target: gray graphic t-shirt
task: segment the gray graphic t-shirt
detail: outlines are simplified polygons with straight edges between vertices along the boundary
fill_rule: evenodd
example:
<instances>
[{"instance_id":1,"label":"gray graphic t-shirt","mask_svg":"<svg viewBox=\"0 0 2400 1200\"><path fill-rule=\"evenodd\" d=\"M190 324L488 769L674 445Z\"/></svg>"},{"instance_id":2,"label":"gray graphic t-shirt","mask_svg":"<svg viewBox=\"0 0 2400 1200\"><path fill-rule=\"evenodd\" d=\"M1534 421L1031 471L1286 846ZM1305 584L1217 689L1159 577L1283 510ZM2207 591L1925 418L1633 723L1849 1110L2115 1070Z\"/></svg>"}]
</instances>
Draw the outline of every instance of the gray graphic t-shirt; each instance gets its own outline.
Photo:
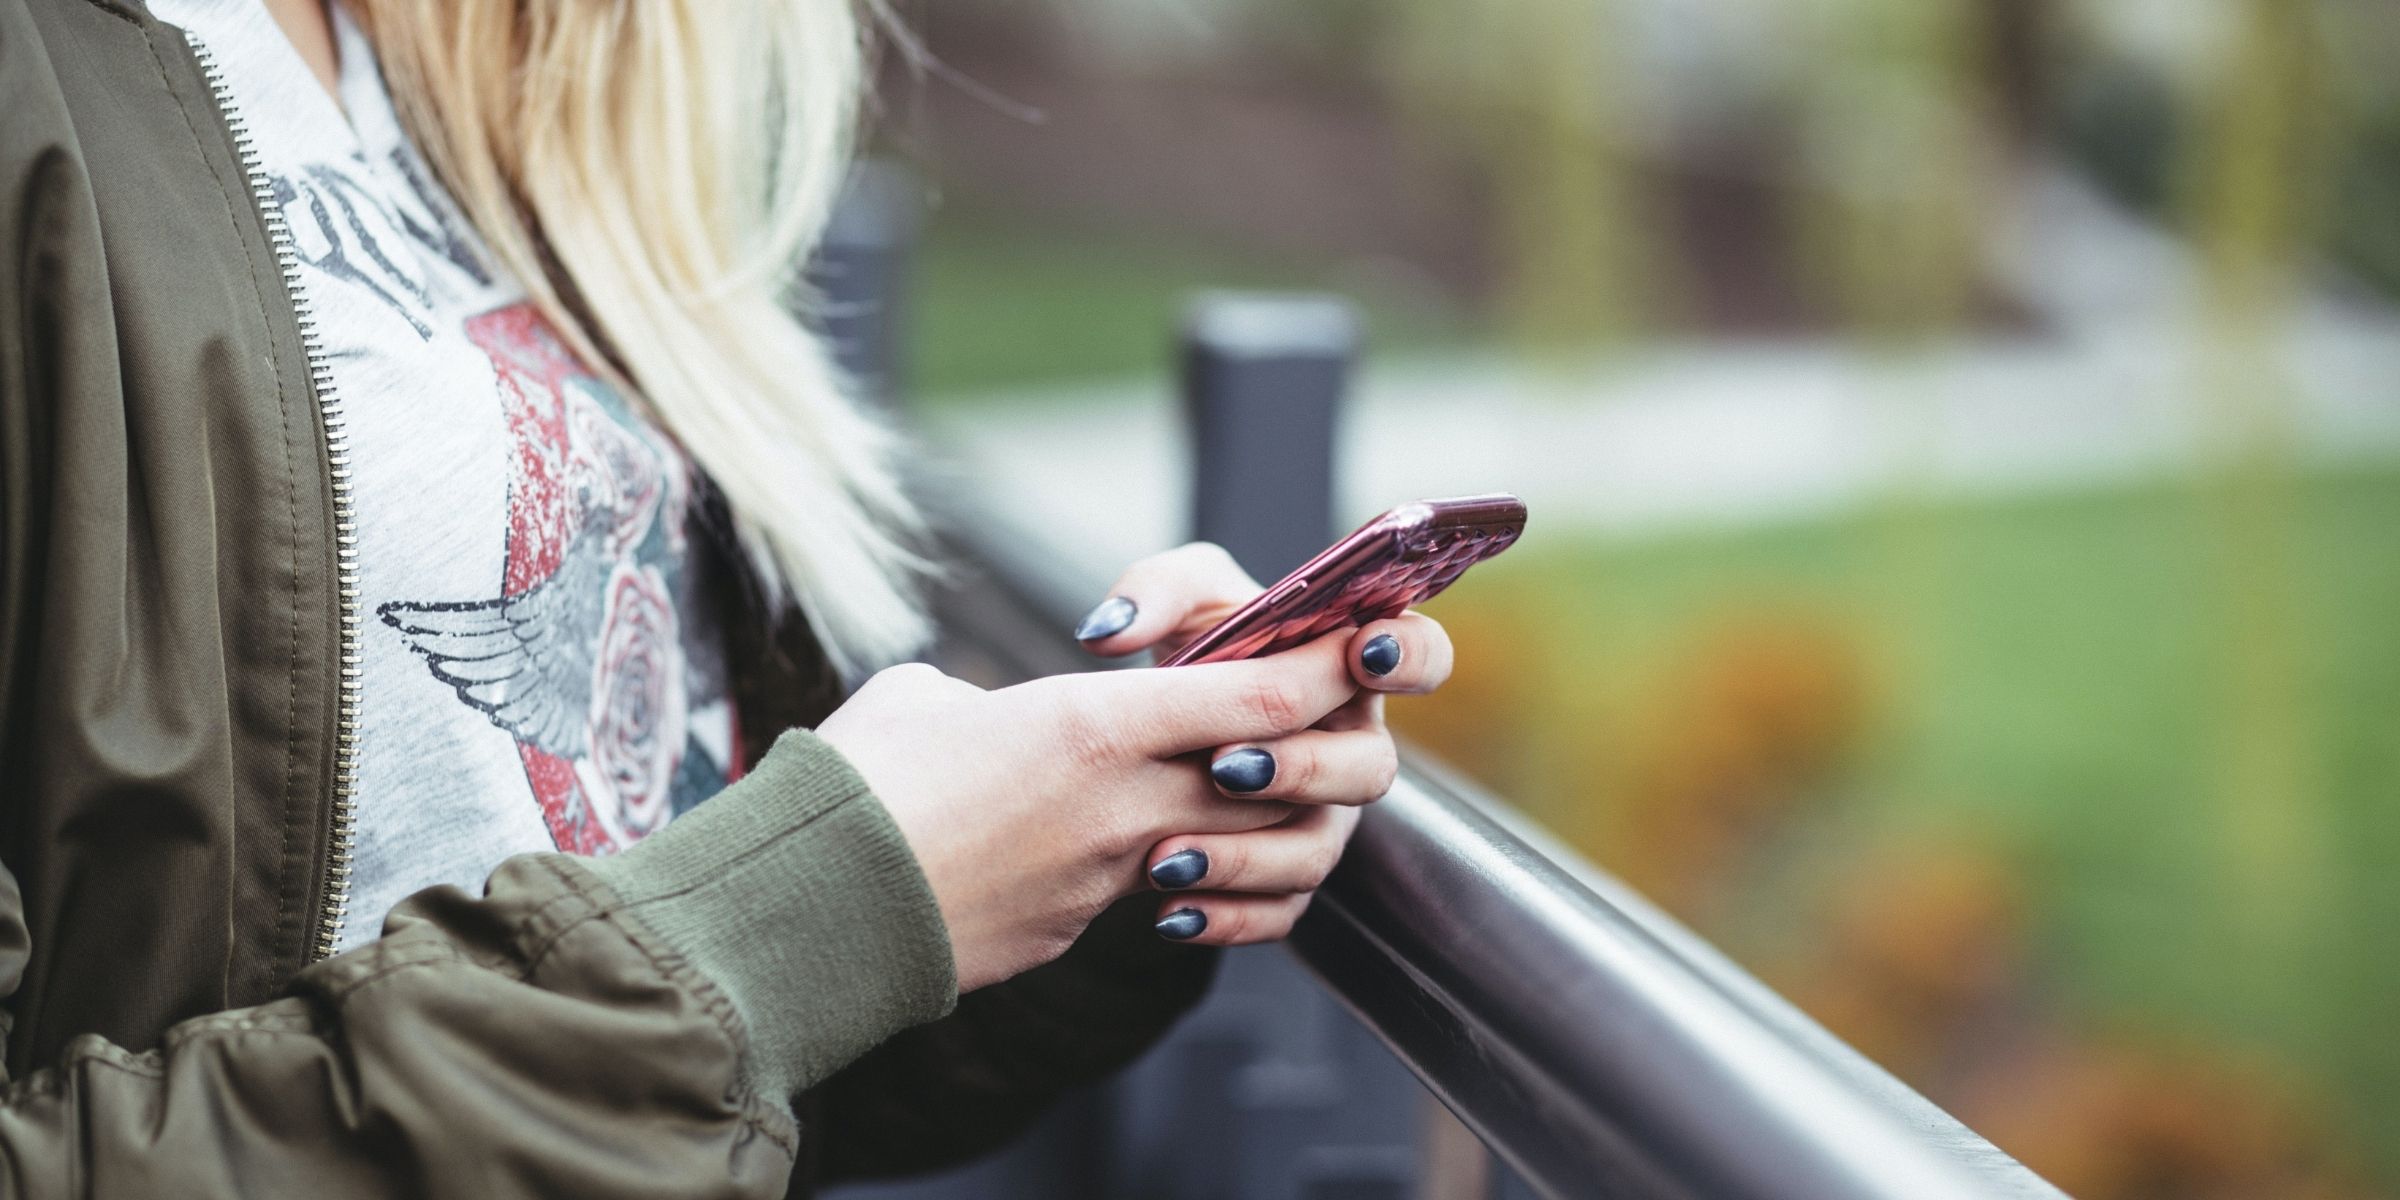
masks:
<instances>
[{"instance_id":1,"label":"gray graphic t-shirt","mask_svg":"<svg viewBox=\"0 0 2400 1200\"><path fill-rule=\"evenodd\" d=\"M153 0L153 10L207 48L229 87L299 254L298 292L312 311L349 441L362 610L357 833L345 949L375 936L389 907L420 888L447 883L475 889L503 858L539 849L606 854L637 840L724 785L739 766L718 631L688 566L693 471L679 449L567 349L513 281L498 274L402 133L367 43L335 7L342 66L341 103L328 96L258 0Z\"/></svg>"}]
</instances>

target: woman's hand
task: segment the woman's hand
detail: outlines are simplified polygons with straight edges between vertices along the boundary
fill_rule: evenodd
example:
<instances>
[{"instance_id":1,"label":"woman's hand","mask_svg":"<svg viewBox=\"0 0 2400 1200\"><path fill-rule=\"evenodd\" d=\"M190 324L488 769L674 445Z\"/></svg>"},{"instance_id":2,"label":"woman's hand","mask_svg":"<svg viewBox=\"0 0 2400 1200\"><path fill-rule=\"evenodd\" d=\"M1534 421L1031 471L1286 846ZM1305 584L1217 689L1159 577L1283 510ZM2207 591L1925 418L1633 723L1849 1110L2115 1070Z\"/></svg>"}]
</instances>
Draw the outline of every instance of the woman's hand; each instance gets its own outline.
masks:
<instances>
[{"instance_id":1,"label":"woman's hand","mask_svg":"<svg viewBox=\"0 0 2400 1200\"><path fill-rule=\"evenodd\" d=\"M1058 676L987 692L918 663L881 671L825 721L816 732L847 758L890 812L931 884L949 931L961 991L998 982L1058 956L1109 903L1144 887L1146 852L1169 836L1226 834L1278 826L1296 811L1285 799L1231 798L1215 789L1193 753L1228 744L1278 745L1345 707L1357 690L1345 662L1349 637L1335 634L1272 658L1203 666Z\"/></svg>"},{"instance_id":2,"label":"woman's hand","mask_svg":"<svg viewBox=\"0 0 2400 1200\"><path fill-rule=\"evenodd\" d=\"M1337 864L1364 804L1388 792L1397 768L1396 752L1381 715L1384 693L1430 693L1449 677L1453 648L1438 622L1409 613L1320 641L1310 651L1338 638L1345 671L1361 691L1306 729L1269 738L1243 738L1215 748L1209 758L1213 784L1228 803L1279 801L1291 806L1288 817L1269 826L1230 830L1193 826L1159 842L1147 858L1151 886L1176 894L1161 902L1158 926L1163 936L1224 945L1280 939L1290 931L1317 887ZM1133 565L1077 630L1077 636L1098 654L1120 655L1148 649L1163 659L1256 595L1262 589L1219 547L1197 542ZM1181 667L1166 674L1209 668Z\"/></svg>"}]
</instances>

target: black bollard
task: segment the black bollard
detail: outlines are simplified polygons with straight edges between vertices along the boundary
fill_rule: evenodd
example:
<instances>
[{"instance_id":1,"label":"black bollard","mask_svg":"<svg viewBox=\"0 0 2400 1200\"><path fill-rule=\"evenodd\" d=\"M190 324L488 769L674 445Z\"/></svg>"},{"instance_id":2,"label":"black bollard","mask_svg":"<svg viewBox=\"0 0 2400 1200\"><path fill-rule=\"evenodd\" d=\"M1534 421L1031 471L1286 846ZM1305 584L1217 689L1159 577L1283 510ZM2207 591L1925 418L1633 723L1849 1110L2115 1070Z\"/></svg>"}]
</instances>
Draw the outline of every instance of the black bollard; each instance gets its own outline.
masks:
<instances>
[{"instance_id":1,"label":"black bollard","mask_svg":"<svg viewBox=\"0 0 2400 1200\"><path fill-rule=\"evenodd\" d=\"M1412 1074L1337 1005L1290 955L1276 946L1227 951L1216 986L1200 1008L1116 1086L1119 1142L1110 1194L1178 1200L1244 1196L1268 1200L1403 1200L1416 1195L1422 1174L1418 1143L1427 1096ZM1359 321L1348 302L1328 296L1213 293L1197 298L1187 312L1180 351L1183 399L1193 454L1192 533L1223 546L1261 582L1270 582L1321 550L1335 534L1336 444L1341 409L1360 344Z\"/></svg>"},{"instance_id":2,"label":"black bollard","mask_svg":"<svg viewBox=\"0 0 2400 1200\"><path fill-rule=\"evenodd\" d=\"M1358 321L1350 304L1338 298L1315 295L1209 293L1197 298L1186 314L1181 351L1183 397L1193 449L1193 536L1223 545L1262 582L1271 582L1324 547L1333 534L1335 482L1334 447L1340 408L1359 347Z\"/></svg>"}]
</instances>

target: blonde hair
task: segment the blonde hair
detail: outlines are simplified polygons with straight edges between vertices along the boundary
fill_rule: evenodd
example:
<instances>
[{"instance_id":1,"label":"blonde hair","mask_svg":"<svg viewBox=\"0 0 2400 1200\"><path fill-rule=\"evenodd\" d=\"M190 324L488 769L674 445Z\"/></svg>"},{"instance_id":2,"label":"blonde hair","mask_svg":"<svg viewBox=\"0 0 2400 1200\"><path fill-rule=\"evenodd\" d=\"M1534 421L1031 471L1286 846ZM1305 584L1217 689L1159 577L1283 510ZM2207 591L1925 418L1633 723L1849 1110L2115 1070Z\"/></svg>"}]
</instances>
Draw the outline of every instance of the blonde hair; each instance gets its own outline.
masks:
<instances>
[{"instance_id":1,"label":"blonde hair","mask_svg":"<svg viewBox=\"0 0 2400 1200\"><path fill-rule=\"evenodd\" d=\"M848 673L904 656L925 642L928 626L916 588L927 563L913 548L923 524L899 483L894 434L853 404L826 345L783 305L793 276L824 227L847 161L864 70L863 27L847 0L350 0L413 137L496 257L587 363L640 400L716 483L733 511L739 543L775 604L797 598L837 667Z\"/></svg>"}]
</instances>

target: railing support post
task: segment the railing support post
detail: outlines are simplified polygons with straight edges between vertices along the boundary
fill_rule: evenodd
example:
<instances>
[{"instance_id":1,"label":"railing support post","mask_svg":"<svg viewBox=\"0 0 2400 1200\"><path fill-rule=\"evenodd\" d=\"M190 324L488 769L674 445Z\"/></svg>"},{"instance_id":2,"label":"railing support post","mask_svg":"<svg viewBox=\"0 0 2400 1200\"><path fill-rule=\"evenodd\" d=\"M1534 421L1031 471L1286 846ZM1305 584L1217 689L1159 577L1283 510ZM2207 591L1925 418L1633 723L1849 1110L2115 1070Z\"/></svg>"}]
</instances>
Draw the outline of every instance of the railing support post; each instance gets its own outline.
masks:
<instances>
[{"instance_id":1,"label":"railing support post","mask_svg":"<svg viewBox=\"0 0 2400 1200\"><path fill-rule=\"evenodd\" d=\"M932 1180L842 1188L844 1200L963 1200L967 1197L1037 1195L1065 1200L1136 1195L1164 1200L1414 1200L1422 1178L1418 1141L1430 1099L1414 1076L1279 947L1229 951L1212 994L1176 1031L1114 1083L1051 1114L1030 1137L1001 1154ZM1224 545L1252 574L1269 581L1321 548L1334 530L1335 442L1340 406L1358 350L1358 322L1346 302L1330 297L1218 294L1199 297L1188 313L1181 346L1182 388L1194 455L1193 533ZM852 185L809 277L817 293L816 315L843 363L870 396L890 403L900 392L898 295L913 218L913 187L903 172L871 169Z\"/></svg>"},{"instance_id":2,"label":"railing support post","mask_svg":"<svg viewBox=\"0 0 2400 1200\"><path fill-rule=\"evenodd\" d=\"M1339 412L1359 343L1357 320L1348 302L1326 296L1211 293L1200 296L1187 313L1181 350L1183 396L1194 456L1193 536L1223 545L1262 582L1270 582L1321 548L1333 533L1335 484L1334 444Z\"/></svg>"},{"instance_id":3,"label":"railing support post","mask_svg":"<svg viewBox=\"0 0 2400 1200\"><path fill-rule=\"evenodd\" d=\"M1274 1200L1404 1200L1417 1194L1420 1172L1417 1142L1429 1100L1410 1072L1350 1017L1281 948L1253 947L1227 952L1217 984L1198 1010L1119 1084L1120 1161L1134 1168L1114 1192L1182 1200L1234 1196ZM1323 547L1334 529L1335 447L1340 408L1359 346L1358 321L1346 301L1324 296L1216 293L1198 297L1187 314L1181 350L1183 400L1194 453L1192 533L1222 545L1261 582L1270 582ZM1195 1119L1176 1110L1196 1102L1212 1110Z\"/></svg>"}]
</instances>

